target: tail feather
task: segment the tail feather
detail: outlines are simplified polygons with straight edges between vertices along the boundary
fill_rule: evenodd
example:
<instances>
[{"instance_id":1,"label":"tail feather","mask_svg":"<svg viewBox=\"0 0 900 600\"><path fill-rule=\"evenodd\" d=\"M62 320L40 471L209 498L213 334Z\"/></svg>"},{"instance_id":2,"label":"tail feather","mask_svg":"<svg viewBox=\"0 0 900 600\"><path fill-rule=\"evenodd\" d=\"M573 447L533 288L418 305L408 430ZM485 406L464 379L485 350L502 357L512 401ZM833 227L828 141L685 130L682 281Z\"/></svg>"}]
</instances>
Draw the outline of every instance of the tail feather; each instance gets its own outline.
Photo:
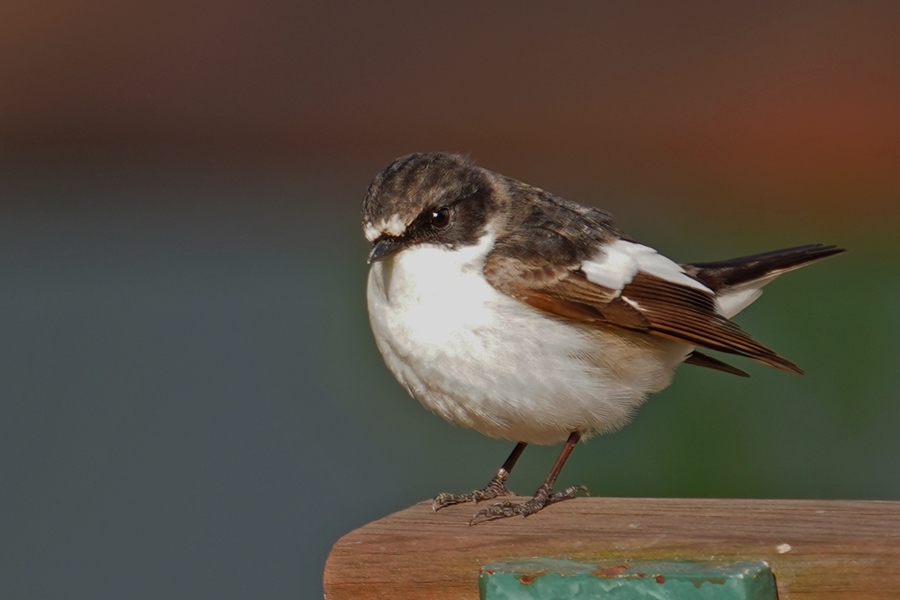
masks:
<instances>
[{"instance_id":1,"label":"tail feather","mask_svg":"<svg viewBox=\"0 0 900 600\"><path fill-rule=\"evenodd\" d=\"M698 263L681 265L685 272L704 284L715 293L718 312L729 319L758 298L762 292L761 288L781 274L827 257L841 253L846 250L833 245L812 244L716 262ZM746 376L744 372L716 359L694 352L684 362ZM760 362L789 372L804 373L795 365L770 351L772 357L753 356Z\"/></svg>"},{"instance_id":2,"label":"tail feather","mask_svg":"<svg viewBox=\"0 0 900 600\"><path fill-rule=\"evenodd\" d=\"M767 278L766 283L778 275L824 258L847 251L834 245L810 244L801 246L768 252L721 261L689 264L683 265L684 271L700 281L718 295L726 293L729 289Z\"/></svg>"},{"instance_id":3,"label":"tail feather","mask_svg":"<svg viewBox=\"0 0 900 600\"><path fill-rule=\"evenodd\" d=\"M687 364L691 364L721 371L743 377L750 377L750 375L744 371L713 357L706 355L694 350L688 355L684 361Z\"/></svg>"},{"instance_id":4,"label":"tail feather","mask_svg":"<svg viewBox=\"0 0 900 600\"><path fill-rule=\"evenodd\" d=\"M718 310L724 317L731 318L756 300L763 293L761 288L782 274L816 261L846 251L834 245L811 244L717 262L697 263L683 265L685 272L700 281L715 293Z\"/></svg>"}]
</instances>

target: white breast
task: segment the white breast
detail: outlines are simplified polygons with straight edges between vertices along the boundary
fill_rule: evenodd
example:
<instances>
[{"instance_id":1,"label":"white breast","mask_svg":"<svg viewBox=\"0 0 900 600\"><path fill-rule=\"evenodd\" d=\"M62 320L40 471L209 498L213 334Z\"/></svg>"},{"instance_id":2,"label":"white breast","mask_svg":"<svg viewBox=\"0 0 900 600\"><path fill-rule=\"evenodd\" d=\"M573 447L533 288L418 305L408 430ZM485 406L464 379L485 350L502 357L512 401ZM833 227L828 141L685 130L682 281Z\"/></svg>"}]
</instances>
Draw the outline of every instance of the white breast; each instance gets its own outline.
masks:
<instances>
[{"instance_id":1,"label":"white breast","mask_svg":"<svg viewBox=\"0 0 900 600\"><path fill-rule=\"evenodd\" d=\"M573 324L539 311L492 288L481 274L485 258L493 245L494 234L486 234L477 245L453 250L439 245L420 244L404 250L391 258L371 265L367 290L370 319L376 342L390 370L415 398L432 411L450 421L493 437L533 443L555 443L563 440L573 431L603 431L622 426L647 393L668 386L672 370L690 350L689 345L663 340L651 341Z\"/></svg>"}]
</instances>

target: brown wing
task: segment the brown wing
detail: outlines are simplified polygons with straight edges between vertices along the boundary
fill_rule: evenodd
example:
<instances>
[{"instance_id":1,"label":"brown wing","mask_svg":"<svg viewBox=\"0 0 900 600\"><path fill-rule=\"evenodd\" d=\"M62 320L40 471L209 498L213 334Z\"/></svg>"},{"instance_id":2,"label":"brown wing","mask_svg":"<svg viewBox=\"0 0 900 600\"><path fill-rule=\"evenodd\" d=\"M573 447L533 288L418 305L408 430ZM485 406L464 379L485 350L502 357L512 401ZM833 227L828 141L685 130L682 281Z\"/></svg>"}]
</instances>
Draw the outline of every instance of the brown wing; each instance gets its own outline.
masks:
<instances>
[{"instance_id":1,"label":"brown wing","mask_svg":"<svg viewBox=\"0 0 900 600\"><path fill-rule=\"evenodd\" d=\"M592 283L584 276L569 268L547 264L536 265L519 259L506 256L490 255L484 267L484 275L492 286L504 293L551 314L582 322L603 322L633 330L648 332L652 330L652 323L638 311L620 298L618 291Z\"/></svg>"},{"instance_id":2,"label":"brown wing","mask_svg":"<svg viewBox=\"0 0 900 600\"><path fill-rule=\"evenodd\" d=\"M485 278L498 290L548 313L576 321L603 324L683 341L723 352L744 356L785 371L803 373L798 367L751 338L739 326L717 313L714 295L695 288L687 287L641 271L620 292L590 282L577 268L530 263L510 256L492 255L487 259L484 269Z\"/></svg>"}]
</instances>

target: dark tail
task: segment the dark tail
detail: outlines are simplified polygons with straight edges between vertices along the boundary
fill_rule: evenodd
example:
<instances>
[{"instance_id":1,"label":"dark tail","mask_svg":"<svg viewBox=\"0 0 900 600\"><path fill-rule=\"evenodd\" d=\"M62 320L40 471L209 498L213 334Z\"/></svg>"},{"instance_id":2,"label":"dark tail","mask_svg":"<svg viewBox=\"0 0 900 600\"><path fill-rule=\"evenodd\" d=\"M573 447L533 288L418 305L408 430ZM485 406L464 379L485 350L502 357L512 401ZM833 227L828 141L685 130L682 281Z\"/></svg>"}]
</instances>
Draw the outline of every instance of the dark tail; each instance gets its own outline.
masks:
<instances>
[{"instance_id":1,"label":"dark tail","mask_svg":"<svg viewBox=\"0 0 900 600\"><path fill-rule=\"evenodd\" d=\"M827 257L847 251L834 245L810 244L802 246L768 252L721 261L682 265L685 271L718 294L732 287L783 273Z\"/></svg>"}]
</instances>

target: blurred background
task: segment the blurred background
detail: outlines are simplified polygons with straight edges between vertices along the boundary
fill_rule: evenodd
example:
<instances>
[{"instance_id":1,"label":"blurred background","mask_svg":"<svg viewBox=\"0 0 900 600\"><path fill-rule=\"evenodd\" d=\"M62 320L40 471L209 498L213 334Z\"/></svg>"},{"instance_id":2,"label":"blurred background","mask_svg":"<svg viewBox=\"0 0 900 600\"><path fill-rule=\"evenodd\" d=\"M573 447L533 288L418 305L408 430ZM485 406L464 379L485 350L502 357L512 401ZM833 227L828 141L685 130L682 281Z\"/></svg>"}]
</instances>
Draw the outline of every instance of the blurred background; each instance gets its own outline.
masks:
<instances>
[{"instance_id":1,"label":"blurred background","mask_svg":"<svg viewBox=\"0 0 900 600\"><path fill-rule=\"evenodd\" d=\"M809 242L838 243L853 251L784 277L737 319L750 333L808 371L799 378L737 359L752 379L682 367L672 387L650 399L631 426L578 447L559 484L585 483L595 495L900 499L900 271L900 5L894 2L596 3L551 7L545 3L288 2L6 0L0 7L0 593L9 598L293 598L321 596L321 572L331 544L351 529L444 491L465 491L484 485L513 446L448 425L409 399L383 366L368 329L364 293L366 247L359 226L359 203L370 179L394 157L421 149L466 152L482 165L578 201L607 208L632 236L683 262L712 260ZM559 448L528 448L510 487L528 494L542 481Z\"/></svg>"}]
</instances>

